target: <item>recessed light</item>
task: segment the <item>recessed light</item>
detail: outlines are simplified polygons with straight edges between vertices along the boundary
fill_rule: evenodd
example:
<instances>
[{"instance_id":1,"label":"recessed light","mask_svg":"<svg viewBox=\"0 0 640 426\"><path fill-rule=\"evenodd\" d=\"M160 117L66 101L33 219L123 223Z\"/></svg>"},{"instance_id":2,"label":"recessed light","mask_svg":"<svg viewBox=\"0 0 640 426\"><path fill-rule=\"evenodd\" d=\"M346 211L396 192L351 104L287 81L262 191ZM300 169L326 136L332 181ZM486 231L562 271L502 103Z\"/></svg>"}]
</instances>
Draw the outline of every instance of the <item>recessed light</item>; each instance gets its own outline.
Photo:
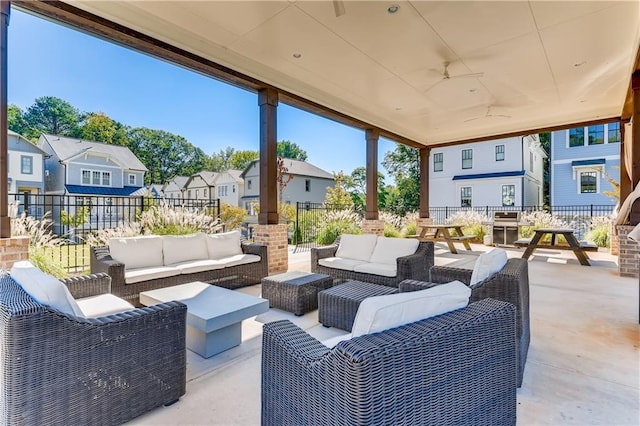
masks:
<instances>
[{"instance_id":1,"label":"recessed light","mask_svg":"<svg viewBox=\"0 0 640 426\"><path fill-rule=\"evenodd\" d=\"M400 6L396 4L391 4L387 9L388 13L393 14L397 13L400 9Z\"/></svg>"},{"instance_id":2,"label":"recessed light","mask_svg":"<svg viewBox=\"0 0 640 426\"><path fill-rule=\"evenodd\" d=\"M297 59L301 58L302 56L302 54L300 53L293 53L293 55L292 56Z\"/></svg>"}]
</instances>

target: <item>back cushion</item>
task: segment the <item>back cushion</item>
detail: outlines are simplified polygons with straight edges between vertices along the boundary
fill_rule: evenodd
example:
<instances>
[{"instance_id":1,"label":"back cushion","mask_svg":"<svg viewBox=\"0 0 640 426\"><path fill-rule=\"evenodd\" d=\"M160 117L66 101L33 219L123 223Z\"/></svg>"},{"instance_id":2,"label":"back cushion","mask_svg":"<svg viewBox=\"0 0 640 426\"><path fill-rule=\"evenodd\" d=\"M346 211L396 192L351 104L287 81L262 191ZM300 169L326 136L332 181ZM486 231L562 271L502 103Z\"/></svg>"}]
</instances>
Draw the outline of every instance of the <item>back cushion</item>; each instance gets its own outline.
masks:
<instances>
[{"instance_id":1,"label":"back cushion","mask_svg":"<svg viewBox=\"0 0 640 426\"><path fill-rule=\"evenodd\" d=\"M436 286L425 290L372 297L367 298L360 304L353 324L352 333L353 337L382 331L438 315L467 306L471 292L469 287L458 281Z\"/></svg>"},{"instance_id":2,"label":"back cushion","mask_svg":"<svg viewBox=\"0 0 640 426\"><path fill-rule=\"evenodd\" d=\"M420 242L414 238L394 238L379 236L374 250L370 258L370 262L387 264L396 266L397 262L397 258L407 256L415 253Z\"/></svg>"},{"instance_id":3,"label":"back cushion","mask_svg":"<svg viewBox=\"0 0 640 426\"><path fill-rule=\"evenodd\" d=\"M241 235L239 231L230 231L230 232L211 234L206 234L206 240L209 259L219 259L235 255L242 254L241 239Z\"/></svg>"},{"instance_id":4,"label":"back cushion","mask_svg":"<svg viewBox=\"0 0 640 426\"><path fill-rule=\"evenodd\" d=\"M63 283L56 278L43 272L33 265L28 261L15 262L10 272L11 277L30 295L38 302L64 313L77 316L82 316L84 315L67 288Z\"/></svg>"},{"instance_id":5,"label":"back cushion","mask_svg":"<svg viewBox=\"0 0 640 426\"><path fill-rule=\"evenodd\" d=\"M109 248L112 258L124 264L126 269L133 269L158 266L163 266L163 241L161 236L141 236L139 237L133 237L113 238L108 241Z\"/></svg>"},{"instance_id":6,"label":"back cushion","mask_svg":"<svg viewBox=\"0 0 640 426\"><path fill-rule=\"evenodd\" d=\"M163 243L163 249L164 265L169 265L186 261L195 260L203 260L208 259L207 242L205 234L201 233L186 235L167 235L162 237Z\"/></svg>"},{"instance_id":7,"label":"back cushion","mask_svg":"<svg viewBox=\"0 0 640 426\"><path fill-rule=\"evenodd\" d=\"M335 256L338 257L365 261L369 261L370 257L374 250L378 236L371 234L356 235L348 234L343 234L340 238L340 243Z\"/></svg>"},{"instance_id":8,"label":"back cushion","mask_svg":"<svg viewBox=\"0 0 640 426\"><path fill-rule=\"evenodd\" d=\"M500 248L496 248L480 255L475 263L470 282L470 287L488 278L502 269L507 264L507 255L505 250Z\"/></svg>"}]
</instances>

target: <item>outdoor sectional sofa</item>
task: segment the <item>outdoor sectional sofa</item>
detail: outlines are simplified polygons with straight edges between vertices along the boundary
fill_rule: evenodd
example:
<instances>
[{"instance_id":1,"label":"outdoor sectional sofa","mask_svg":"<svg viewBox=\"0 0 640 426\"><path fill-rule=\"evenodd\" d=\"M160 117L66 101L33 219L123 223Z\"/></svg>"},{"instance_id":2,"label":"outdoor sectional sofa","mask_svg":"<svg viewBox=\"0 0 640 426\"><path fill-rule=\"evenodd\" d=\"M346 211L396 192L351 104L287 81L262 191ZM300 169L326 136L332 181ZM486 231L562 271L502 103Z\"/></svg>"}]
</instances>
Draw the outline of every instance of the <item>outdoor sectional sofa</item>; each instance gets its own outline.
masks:
<instances>
[{"instance_id":1,"label":"outdoor sectional sofa","mask_svg":"<svg viewBox=\"0 0 640 426\"><path fill-rule=\"evenodd\" d=\"M394 287L398 287L398 283L406 279L429 281L429 269L434 265L434 247L433 242L420 242L416 239L404 238L391 238L369 234L357 235L343 234L333 245L315 248L311 248L311 272L329 275L335 279L360 281Z\"/></svg>"},{"instance_id":2,"label":"outdoor sectional sofa","mask_svg":"<svg viewBox=\"0 0 640 426\"><path fill-rule=\"evenodd\" d=\"M205 282L232 289L259 283L268 273L267 247L263 245L244 243L238 231L215 234L196 234L177 236L147 236L120 238L112 238L107 247L94 247L91 251L91 273L105 272L112 277L111 289L113 294L126 300L135 305L139 305L139 293L145 291L197 281Z\"/></svg>"}]
</instances>

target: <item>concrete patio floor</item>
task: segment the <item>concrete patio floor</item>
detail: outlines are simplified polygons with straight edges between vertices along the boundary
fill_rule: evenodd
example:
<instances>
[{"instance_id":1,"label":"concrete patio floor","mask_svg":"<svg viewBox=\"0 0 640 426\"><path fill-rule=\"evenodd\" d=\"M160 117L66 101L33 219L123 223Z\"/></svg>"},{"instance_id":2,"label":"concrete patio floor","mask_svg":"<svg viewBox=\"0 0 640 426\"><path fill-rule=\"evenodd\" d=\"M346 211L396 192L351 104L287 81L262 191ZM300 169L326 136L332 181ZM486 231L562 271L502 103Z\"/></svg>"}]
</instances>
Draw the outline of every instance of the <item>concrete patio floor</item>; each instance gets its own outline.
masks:
<instances>
[{"instance_id":1,"label":"concrete patio floor","mask_svg":"<svg viewBox=\"0 0 640 426\"><path fill-rule=\"evenodd\" d=\"M592 267L581 266L570 251L537 250L529 262L531 317L531 341L523 385L517 392L517 416L519 425L640 425L640 327L638 323L638 279L617 276L617 258L605 252L590 253ZM317 321L317 310L300 317L272 308L268 313L243 321L243 344L206 360L187 350L187 391L178 403L168 407L161 407L128 423L132 425L256 425L260 423L261 328L264 323L281 319L289 319L315 337L321 340L346 332L322 327ZM441 265L465 259L472 265L478 254L490 248L473 244L471 252L461 250L457 255L450 254L444 244L436 244L436 264ZM309 271L309 252L290 253L289 270ZM259 297L261 289L259 285L237 290ZM509 257L520 257L524 249L507 249Z\"/></svg>"}]
</instances>

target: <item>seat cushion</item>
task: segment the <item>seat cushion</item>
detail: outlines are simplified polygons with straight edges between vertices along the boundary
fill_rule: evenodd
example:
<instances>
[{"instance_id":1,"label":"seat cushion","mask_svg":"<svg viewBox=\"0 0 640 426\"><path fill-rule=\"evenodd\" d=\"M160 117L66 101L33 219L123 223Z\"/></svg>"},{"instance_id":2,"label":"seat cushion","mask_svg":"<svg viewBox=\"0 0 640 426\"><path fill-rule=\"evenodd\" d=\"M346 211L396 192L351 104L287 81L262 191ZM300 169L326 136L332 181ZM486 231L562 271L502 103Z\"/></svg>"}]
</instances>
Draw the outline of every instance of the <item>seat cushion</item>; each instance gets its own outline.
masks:
<instances>
[{"instance_id":1,"label":"seat cushion","mask_svg":"<svg viewBox=\"0 0 640 426\"><path fill-rule=\"evenodd\" d=\"M506 250L499 248L494 248L493 250L484 253L479 256L474 266L470 281L470 287L488 278L501 270L506 264L508 260Z\"/></svg>"},{"instance_id":2,"label":"seat cushion","mask_svg":"<svg viewBox=\"0 0 640 426\"><path fill-rule=\"evenodd\" d=\"M344 234L340 236L340 241L335 257L365 261L369 261L375 247L377 239L377 235L367 234L360 235Z\"/></svg>"},{"instance_id":3,"label":"seat cushion","mask_svg":"<svg viewBox=\"0 0 640 426\"><path fill-rule=\"evenodd\" d=\"M253 263L258 262L262 259L258 255L246 254L236 254L238 255L228 256L219 260L225 263L225 266L237 266L237 265Z\"/></svg>"},{"instance_id":4,"label":"seat cushion","mask_svg":"<svg viewBox=\"0 0 640 426\"><path fill-rule=\"evenodd\" d=\"M209 259L221 259L225 257L242 254L241 239L241 235L239 231L230 231L230 232L211 234L206 234L206 239Z\"/></svg>"},{"instance_id":5,"label":"seat cushion","mask_svg":"<svg viewBox=\"0 0 640 426\"><path fill-rule=\"evenodd\" d=\"M419 242L416 238L393 238L378 236L375 248L370 258L370 262L377 263L381 263L393 265L397 265L397 258L414 254L418 248Z\"/></svg>"},{"instance_id":6,"label":"seat cushion","mask_svg":"<svg viewBox=\"0 0 640 426\"><path fill-rule=\"evenodd\" d=\"M28 261L15 262L10 272L11 277L30 295L37 301L54 309L67 314L77 316L83 316L82 311L71 294L68 289L61 281L54 277L43 272Z\"/></svg>"},{"instance_id":7,"label":"seat cushion","mask_svg":"<svg viewBox=\"0 0 640 426\"><path fill-rule=\"evenodd\" d=\"M318 262L321 266L338 269L353 271L356 266L361 265L368 262L361 260L348 259L337 257L330 257L328 258L319 259Z\"/></svg>"},{"instance_id":8,"label":"seat cushion","mask_svg":"<svg viewBox=\"0 0 640 426\"><path fill-rule=\"evenodd\" d=\"M355 318L352 330L352 337L379 332L462 308L468 305L471 289L460 281L453 282L436 286L428 289L412 292L370 297L361 302Z\"/></svg>"},{"instance_id":9,"label":"seat cushion","mask_svg":"<svg viewBox=\"0 0 640 426\"><path fill-rule=\"evenodd\" d=\"M355 266L354 271L355 272L365 273L384 276L389 277L395 277L397 274L397 264L376 263L372 262L367 262L362 264Z\"/></svg>"},{"instance_id":10,"label":"seat cushion","mask_svg":"<svg viewBox=\"0 0 640 426\"><path fill-rule=\"evenodd\" d=\"M110 254L112 258L125 265L125 270L159 266L163 266L163 242L162 237L154 235L151 236L111 238L108 243Z\"/></svg>"},{"instance_id":11,"label":"seat cushion","mask_svg":"<svg viewBox=\"0 0 640 426\"><path fill-rule=\"evenodd\" d=\"M84 317L89 318L95 318L136 309L132 304L118 297L111 294L103 294L95 296L78 299L77 303L81 310Z\"/></svg>"},{"instance_id":12,"label":"seat cushion","mask_svg":"<svg viewBox=\"0 0 640 426\"><path fill-rule=\"evenodd\" d=\"M187 261L208 259L208 253L206 235L201 233L186 235L167 235L162 237L163 243L163 250L164 266Z\"/></svg>"},{"instance_id":13,"label":"seat cushion","mask_svg":"<svg viewBox=\"0 0 640 426\"><path fill-rule=\"evenodd\" d=\"M125 284L132 284L153 279L158 279L173 276L180 274L180 270L178 268L170 266L159 266L153 267L135 269L125 270Z\"/></svg>"},{"instance_id":14,"label":"seat cushion","mask_svg":"<svg viewBox=\"0 0 640 426\"><path fill-rule=\"evenodd\" d=\"M175 264L169 266L176 268L180 271L180 274L186 274L195 273L224 268L227 265L219 260L209 259L204 260L200 260L188 261Z\"/></svg>"}]
</instances>

